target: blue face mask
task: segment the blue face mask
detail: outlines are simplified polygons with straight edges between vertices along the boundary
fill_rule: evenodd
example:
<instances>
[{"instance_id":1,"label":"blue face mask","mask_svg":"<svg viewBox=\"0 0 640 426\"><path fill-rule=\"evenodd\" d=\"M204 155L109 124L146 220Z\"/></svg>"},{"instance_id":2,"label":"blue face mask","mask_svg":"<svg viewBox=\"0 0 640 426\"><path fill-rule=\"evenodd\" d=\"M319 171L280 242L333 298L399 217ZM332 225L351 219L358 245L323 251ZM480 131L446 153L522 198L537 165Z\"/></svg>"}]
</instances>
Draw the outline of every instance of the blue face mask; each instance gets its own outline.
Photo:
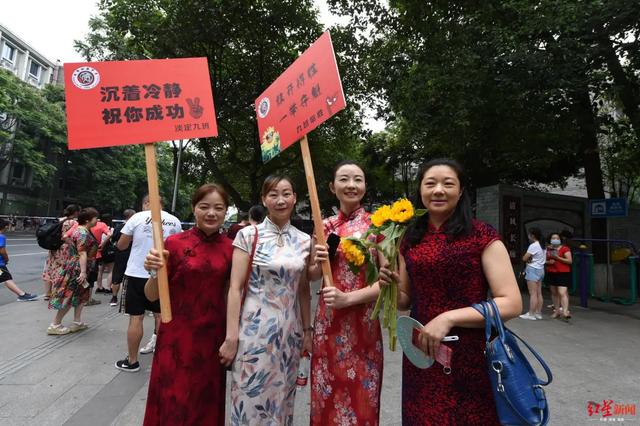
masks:
<instances>
[{"instance_id":1,"label":"blue face mask","mask_svg":"<svg viewBox=\"0 0 640 426\"><path fill-rule=\"evenodd\" d=\"M554 239L550 240L550 242L552 245L561 245L561 240L557 239Z\"/></svg>"}]
</instances>

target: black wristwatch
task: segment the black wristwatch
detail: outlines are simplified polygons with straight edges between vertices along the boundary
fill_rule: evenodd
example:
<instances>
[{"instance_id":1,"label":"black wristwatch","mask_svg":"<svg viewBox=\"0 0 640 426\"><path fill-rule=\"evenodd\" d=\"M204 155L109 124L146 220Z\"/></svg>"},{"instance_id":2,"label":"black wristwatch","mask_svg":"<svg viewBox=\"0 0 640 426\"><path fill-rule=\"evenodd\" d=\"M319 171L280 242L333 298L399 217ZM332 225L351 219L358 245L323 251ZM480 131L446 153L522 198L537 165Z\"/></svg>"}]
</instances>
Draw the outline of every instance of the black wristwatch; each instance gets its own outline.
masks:
<instances>
[{"instance_id":1,"label":"black wristwatch","mask_svg":"<svg viewBox=\"0 0 640 426\"><path fill-rule=\"evenodd\" d=\"M306 331L314 332L315 330L313 326L309 326L309 327L303 329L303 332L308 332Z\"/></svg>"}]
</instances>

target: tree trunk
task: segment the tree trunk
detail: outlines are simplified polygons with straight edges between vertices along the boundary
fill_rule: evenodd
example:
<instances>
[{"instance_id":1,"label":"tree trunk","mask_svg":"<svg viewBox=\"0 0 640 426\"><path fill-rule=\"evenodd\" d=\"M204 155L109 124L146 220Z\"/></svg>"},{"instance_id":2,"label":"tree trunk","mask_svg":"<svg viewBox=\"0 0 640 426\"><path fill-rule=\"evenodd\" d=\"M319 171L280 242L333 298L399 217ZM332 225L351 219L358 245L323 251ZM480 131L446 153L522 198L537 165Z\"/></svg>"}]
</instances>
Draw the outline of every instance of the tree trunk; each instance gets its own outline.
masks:
<instances>
[{"instance_id":1,"label":"tree trunk","mask_svg":"<svg viewBox=\"0 0 640 426\"><path fill-rule=\"evenodd\" d=\"M575 94L574 101L574 111L578 126L580 138L580 145L583 151L583 160L588 199L600 199L605 198L605 194L603 182L603 177L597 135L597 128L595 118L588 91L585 86L583 90ZM607 238L607 223L606 219L596 218L591 218L591 238L598 239L603 239ZM595 261L601 263L606 261L606 245L605 244L593 244L593 250Z\"/></svg>"}]
</instances>

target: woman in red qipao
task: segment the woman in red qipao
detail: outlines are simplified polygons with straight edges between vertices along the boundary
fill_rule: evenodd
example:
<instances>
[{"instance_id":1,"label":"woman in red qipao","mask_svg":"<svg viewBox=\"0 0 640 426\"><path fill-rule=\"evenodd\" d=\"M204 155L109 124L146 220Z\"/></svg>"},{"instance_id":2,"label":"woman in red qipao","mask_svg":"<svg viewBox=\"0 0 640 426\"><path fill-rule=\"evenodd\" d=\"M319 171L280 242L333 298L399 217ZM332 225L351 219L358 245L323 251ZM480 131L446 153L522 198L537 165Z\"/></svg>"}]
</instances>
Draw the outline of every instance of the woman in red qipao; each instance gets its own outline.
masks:
<instances>
[{"instance_id":1,"label":"woman in red qipao","mask_svg":"<svg viewBox=\"0 0 640 426\"><path fill-rule=\"evenodd\" d=\"M370 318L379 290L378 283L370 287L366 284L364 270L358 275L352 273L339 246L331 261L334 287L324 287L316 312L311 371L311 425L377 425L379 421L380 396L383 368L383 349L380 322ZM343 161L336 166L330 188L340 202L340 210L337 215L325 220L325 235L335 234L340 237L359 236L366 232L370 224L370 216L360 204L366 190L364 171L353 161ZM317 246L316 260L326 259L327 251L323 246Z\"/></svg>"},{"instance_id":2,"label":"woman in red qipao","mask_svg":"<svg viewBox=\"0 0 640 426\"><path fill-rule=\"evenodd\" d=\"M232 242L220 231L228 205L228 196L222 187L214 184L207 184L199 188L192 197L192 204L196 226L189 231L170 236L165 243L172 313L173 318L171 322L160 324L152 367L144 422L144 426L167 425L225 425L225 407L226 371L219 361L218 350L225 338L226 328L226 286L230 274L232 254ZM162 262L156 250L151 250L144 265L148 270L161 268ZM150 278L145 288L145 293L150 300L158 300L157 279Z\"/></svg>"},{"instance_id":3,"label":"woman in red qipao","mask_svg":"<svg viewBox=\"0 0 640 426\"><path fill-rule=\"evenodd\" d=\"M518 315L523 305L507 251L498 234L491 226L473 219L462 167L454 160L438 159L425 164L418 172L416 206L428 210L407 233L401 247L398 273L392 273L386 268L380 268L381 285L393 281L398 283L398 309L404 310L411 309L411 316L425 325L420 332L418 345L429 357L434 358L442 339L447 335L458 335L460 341L446 344L452 350L450 374L446 374L438 363L427 369L419 369L404 357L403 362L402 407L403 425L495 425L499 424L483 351L485 347L484 318L470 305L486 300L488 289L498 306L501 316L505 321Z\"/></svg>"}]
</instances>

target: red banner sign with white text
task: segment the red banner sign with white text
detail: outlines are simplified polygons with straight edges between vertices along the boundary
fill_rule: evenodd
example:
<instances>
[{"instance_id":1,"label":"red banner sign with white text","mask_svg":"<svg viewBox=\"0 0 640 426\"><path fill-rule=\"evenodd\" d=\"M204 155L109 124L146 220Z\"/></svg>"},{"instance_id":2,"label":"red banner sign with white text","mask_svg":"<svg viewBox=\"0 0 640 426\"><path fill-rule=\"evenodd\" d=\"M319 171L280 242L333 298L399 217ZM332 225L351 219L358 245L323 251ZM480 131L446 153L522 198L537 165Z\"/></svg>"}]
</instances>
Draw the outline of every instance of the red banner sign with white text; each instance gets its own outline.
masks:
<instances>
[{"instance_id":1,"label":"red banner sign with white text","mask_svg":"<svg viewBox=\"0 0 640 426\"><path fill-rule=\"evenodd\" d=\"M170 140L217 136L217 128L207 58L186 58L180 59L119 61L78 63L64 63L67 122L69 149L80 149L156 142Z\"/></svg>"},{"instance_id":2,"label":"red banner sign with white text","mask_svg":"<svg viewBox=\"0 0 640 426\"><path fill-rule=\"evenodd\" d=\"M345 108L346 104L339 73L329 32L327 31L317 40L291 65L257 98L255 103L263 162L267 162L317 127L333 115Z\"/></svg>"}]
</instances>

